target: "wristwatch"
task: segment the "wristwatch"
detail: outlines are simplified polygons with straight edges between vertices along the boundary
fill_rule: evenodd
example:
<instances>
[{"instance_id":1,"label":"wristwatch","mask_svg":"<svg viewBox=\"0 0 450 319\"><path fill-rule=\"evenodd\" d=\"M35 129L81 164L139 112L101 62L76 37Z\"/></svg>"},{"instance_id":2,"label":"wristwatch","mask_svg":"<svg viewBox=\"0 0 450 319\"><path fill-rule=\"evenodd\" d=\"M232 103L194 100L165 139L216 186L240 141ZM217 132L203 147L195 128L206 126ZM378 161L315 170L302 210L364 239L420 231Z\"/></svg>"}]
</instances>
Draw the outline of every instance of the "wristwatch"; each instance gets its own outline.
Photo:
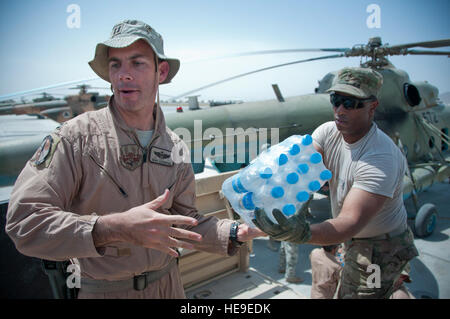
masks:
<instances>
[{"instance_id":1,"label":"wristwatch","mask_svg":"<svg viewBox=\"0 0 450 319\"><path fill-rule=\"evenodd\" d=\"M232 243L238 246L240 246L244 243L239 241L238 242L237 231L238 233L238 228L240 224L240 223L236 221L237 222L232 223L230 229L230 235L229 237Z\"/></svg>"}]
</instances>

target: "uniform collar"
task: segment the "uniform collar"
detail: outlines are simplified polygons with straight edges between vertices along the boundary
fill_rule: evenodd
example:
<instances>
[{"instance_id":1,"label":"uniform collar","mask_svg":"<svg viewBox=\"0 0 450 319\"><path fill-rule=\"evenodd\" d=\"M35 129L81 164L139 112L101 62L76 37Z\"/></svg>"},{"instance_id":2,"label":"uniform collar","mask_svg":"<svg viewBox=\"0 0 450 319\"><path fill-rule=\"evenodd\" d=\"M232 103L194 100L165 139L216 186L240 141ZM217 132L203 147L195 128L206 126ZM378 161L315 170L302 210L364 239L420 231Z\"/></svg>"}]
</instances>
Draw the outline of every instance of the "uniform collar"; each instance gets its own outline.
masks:
<instances>
[{"instance_id":1,"label":"uniform collar","mask_svg":"<svg viewBox=\"0 0 450 319\"><path fill-rule=\"evenodd\" d=\"M357 141L351 144L347 143L348 142L343 141L346 148L349 149L354 149L359 147L363 144L376 132L377 128L377 126L375 122L372 122L372 125L368 132L361 138Z\"/></svg>"},{"instance_id":2,"label":"uniform collar","mask_svg":"<svg viewBox=\"0 0 450 319\"><path fill-rule=\"evenodd\" d=\"M109 110L115 125L116 125L123 130L127 132L131 132L132 134L136 135L136 129L132 128L133 127L128 126L120 114L117 110L114 104L114 95L112 95L109 100L108 107ZM165 117L159 105L156 102L153 109L153 115L155 122L154 134L153 135L152 140L161 135L166 131Z\"/></svg>"}]
</instances>

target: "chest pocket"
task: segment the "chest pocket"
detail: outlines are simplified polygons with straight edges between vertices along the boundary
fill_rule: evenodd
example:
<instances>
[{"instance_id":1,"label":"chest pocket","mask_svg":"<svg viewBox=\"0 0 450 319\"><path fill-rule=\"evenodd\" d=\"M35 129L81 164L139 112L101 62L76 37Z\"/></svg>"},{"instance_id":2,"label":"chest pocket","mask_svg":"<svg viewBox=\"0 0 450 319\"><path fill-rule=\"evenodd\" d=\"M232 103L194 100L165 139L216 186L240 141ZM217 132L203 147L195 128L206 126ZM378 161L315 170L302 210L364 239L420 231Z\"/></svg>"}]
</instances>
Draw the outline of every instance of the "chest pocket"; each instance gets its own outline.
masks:
<instances>
[{"instance_id":1,"label":"chest pocket","mask_svg":"<svg viewBox=\"0 0 450 319\"><path fill-rule=\"evenodd\" d=\"M165 189L169 189L170 192L168 200L161 206L160 210L164 210L167 214L170 208L172 207L173 201L177 186L179 185L179 179L182 178L180 172L179 174L180 169L178 165L168 166L150 162L148 162L143 165L144 166L143 173L144 174L143 179L144 188L150 187L149 188L151 198L156 198L164 193Z\"/></svg>"},{"instance_id":2,"label":"chest pocket","mask_svg":"<svg viewBox=\"0 0 450 319\"><path fill-rule=\"evenodd\" d=\"M87 155L87 157L89 160L92 171L87 173L92 176L97 176L96 178L105 180L106 182L110 183L112 187L116 189L125 199L128 195L123 187L120 182L119 179L114 176L113 170L109 168L105 165L104 161L99 160L98 156L91 150ZM100 173L96 174L97 170Z\"/></svg>"}]
</instances>

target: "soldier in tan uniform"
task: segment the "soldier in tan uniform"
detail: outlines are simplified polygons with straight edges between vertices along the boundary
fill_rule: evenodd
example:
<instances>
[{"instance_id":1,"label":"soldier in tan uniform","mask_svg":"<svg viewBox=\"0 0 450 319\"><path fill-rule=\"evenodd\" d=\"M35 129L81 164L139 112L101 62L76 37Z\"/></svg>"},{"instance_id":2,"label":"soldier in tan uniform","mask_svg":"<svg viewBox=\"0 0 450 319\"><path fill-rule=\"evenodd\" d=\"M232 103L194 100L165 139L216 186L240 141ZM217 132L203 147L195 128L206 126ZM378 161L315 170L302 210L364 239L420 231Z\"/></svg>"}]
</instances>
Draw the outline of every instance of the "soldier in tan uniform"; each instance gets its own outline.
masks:
<instances>
[{"instance_id":1,"label":"soldier in tan uniform","mask_svg":"<svg viewBox=\"0 0 450 319\"><path fill-rule=\"evenodd\" d=\"M335 294L338 284L342 267L335 255L340 245L331 245L320 248L316 248L311 251L310 257L312 276L311 299L332 299Z\"/></svg>"},{"instance_id":2,"label":"soldier in tan uniform","mask_svg":"<svg viewBox=\"0 0 450 319\"><path fill-rule=\"evenodd\" d=\"M383 78L381 74L371 68L344 68L338 72L335 82L329 90L335 120L321 125L312 133L315 149L323 155L324 164L333 174L330 184L330 195L333 218L310 226L306 219L306 210L300 210L287 220L281 212L276 210L272 212L279 224L274 224L261 209L255 212L255 224L275 239L300 243L308 243L320 245L345 244L345 264L343 268L337 298L388 298L392 295L399 278L407 263L418 254L412 233L407 224L407 214L403 201L403 180L406 170L406 160L400 150L386 134L379 129L374 121L375 112L378 105L378 95L382 86Z\"/></svg>"},{"instance_id":3,"label":"soldier in tan uniform","mask_svg":"<svg viewBox=\"0 0 450 319\"><path fill-rule=\"evenodd\" d=\"M224 255L235 254L240 243L261 235L260 231L237 224L233 221L201 216L196 212L194 172L190 163L176 160L172 153L173 147L184 142L166 126L159 103L158 84L169 83L179 69L179 61L165 57L162 37L148 25L136 20L128 20L115 25L110 38L96 47L95 57L89 64L102 79L110 82L114 93L107 108L83 114L65 123L52 134L47 137L20 174L11 195L7 216L6 231L20 252L29 256L58 261L73 259L81 268L81 285L78 298L185 298L176 259L178 255L176 247L201 250Z\"/></svg>"}]
</instances>

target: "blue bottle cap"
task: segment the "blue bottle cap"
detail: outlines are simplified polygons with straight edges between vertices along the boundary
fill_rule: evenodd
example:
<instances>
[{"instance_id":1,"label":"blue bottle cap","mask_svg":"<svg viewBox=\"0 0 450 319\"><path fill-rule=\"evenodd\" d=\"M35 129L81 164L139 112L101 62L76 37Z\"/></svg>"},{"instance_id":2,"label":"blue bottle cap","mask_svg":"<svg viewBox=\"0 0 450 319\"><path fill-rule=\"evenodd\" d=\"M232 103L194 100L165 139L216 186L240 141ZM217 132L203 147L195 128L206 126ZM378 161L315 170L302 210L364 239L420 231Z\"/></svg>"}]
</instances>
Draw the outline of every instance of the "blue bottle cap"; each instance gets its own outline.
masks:
<instances>
[{"instance_id":1,"label":"blue bottle cap","mask_svg":"<svg viewBox=\"0 0 450 319\"><path fill-rule=\"evenodd\" d=\"M309 189L314 192L319 190L321 186L319 181L315 180L311 182L310 182L308 186Z\"/></svg>"},{"instance_id":2,"label":"blue bottle cap","mask_svg":"<svg viewBox=\"0 0 450 319\"><path fill-rule=\"evenodd\" d=\"M288 174L286 178L286 181L290 184L294 184L298 182L299 178L298 174L294 172L289 174Z\"/></svg>"},{"instance_id":3,"label":"blue bottle cap","mask_svg":"<svg viewBox=\"0 0 450 319\"><path fill-rule=\"evenodd\" d=\"M322 157L320 153L315 153L313 154L312 154L310 158L310 162L314 164L320 163L322 161Z\"/></svg>"},{"instance_id":4,"label":"blue bottle cap","mask_svg":"<svg viewBox=\"0 0 450 319\"><path fill-rule=\"evenodd\" d=\"M306 174L308 172L309 168L309 166L307 164L303 163L298 165L297 170L300 174Z\"/></svg>"},{"instance_id":5,"label":"blue bottle cap","mask_svg":"<svg viewBox=\"0 0 450 319\"><path fill-rule=\"evenodd\" d=\"M277 198L279 198L283 196L284 194L284 190L281 186L278 186L274 187L271 191L271 193L272 197Z\"/></svg>"},{"instance_id":6,"label":"blue bottle cap","mask_svg":"<svg viewBox=\"0 0 450 319\"><path fill-rule=\"evenodd\" d=\"M285 154L281 154L279 157L278 163L280 167L281 166L287 163L288 159L287 155Z\"/></svg>"},{"instance_id":7,"label":"blue bottle cap","mask_svg":"<svg viewBox=\"0 0 450 319\"><path fill-rule=\"evenodd\" d=\"M249 210L255 210L255 206L253 202L253 192L249 192L245 194L242 199L242 203L244 207L245 208Z\"/></svg>"},{"instance_id":8,"label":"blue bottle cap","mask_svg":"<svg viewBox=\"0 0 450 319\"><path fill-rule=\"evenodd\" d=\"M320 179L323 180L330 180L332 177L332 172L329 170L323 170L320 174Z\"/></svg>"},{"instance_id":9,"label":"blue bottle cap","mask_svg":"<svg viewBox=\"0 0 450 319\"><path fill-rule=\"evenodd\" d=\"M242 184L239 176L235 176L232 180L232 186L235 191L235 192L239 193L243 193L248 192Z\"/></svg>"},{"instance_id":10,"label":"blue bottle cap","mask_svg":"<svg viewBox=\"0 0 450 319\"><path fill-rule=\"evenodd\" d=\"M262 179L269 179L273 174L272 169L269 167L265 167L265 168L261 170L259 174Z\"/></svg>"},{"instance_id":11,"label":"blue bottle cap","mask_svg":"<svg viewBox=\"0 0 450 319\"><path fill-rule=\"evenodd\" d=\"M296 198L299 202L304 202L308 200L309 196L308 192L304 191L301 191L297 193Z\"/></svg>"},{"instance_id":12,"label":"blue bottle cap","mask_svg":"<svg viewBox=\"0 0 450 319\"><path fill-rule=\"evenodd\" d=\"M303 137L302 144L306 146L311 144L313 140L312 139L311 135L307 134Z\"/></svg>"},{"instance_id":13,"label":"blue bottle cap","mask_svg":"<svg viewBox=\"0 0 450 319\"><path fill-rule=\"evenodd\" d=\"M292 148L289 150L290 155L297 155L300 151L300 146L298 144L294 144L290 147Z\"/></svg>"},{"instance_id":14,"label":"blue bottle cap","mask_svg":"<svg viewBox=\"0 0 450 319\"><path fill-rule=\"evenodd\" d=\"M283 206L282 211L286 216L290 216L294 214L296 210L294 205L292 204L287 204Z\"/></svg>"}]
</instances>

